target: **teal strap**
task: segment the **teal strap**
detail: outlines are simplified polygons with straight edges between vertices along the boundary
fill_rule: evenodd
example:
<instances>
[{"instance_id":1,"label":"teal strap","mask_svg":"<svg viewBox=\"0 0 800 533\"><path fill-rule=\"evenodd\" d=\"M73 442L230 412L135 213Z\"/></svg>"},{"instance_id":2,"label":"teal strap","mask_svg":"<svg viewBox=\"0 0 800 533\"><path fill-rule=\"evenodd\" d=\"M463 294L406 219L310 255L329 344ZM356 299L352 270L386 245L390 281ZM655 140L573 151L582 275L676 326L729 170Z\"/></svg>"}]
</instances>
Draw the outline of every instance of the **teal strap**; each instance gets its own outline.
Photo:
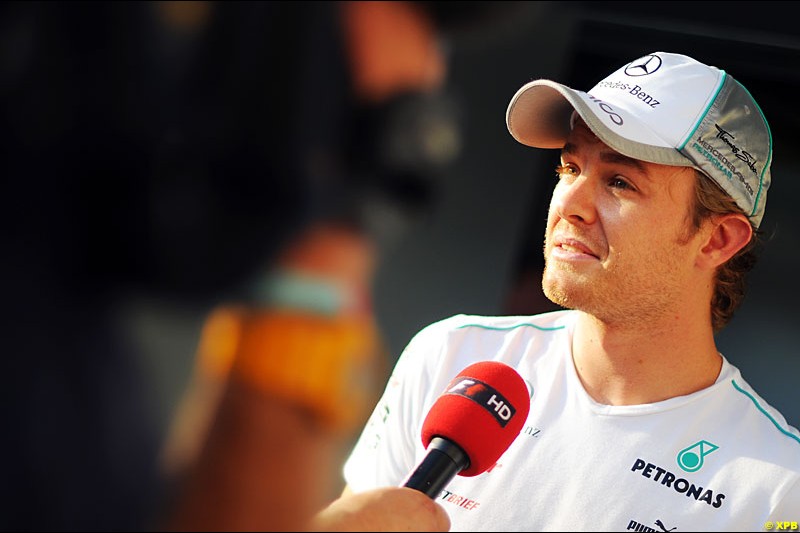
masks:
<instances>
[{"instance_id":1,"label":"teal strap","mask_svg":"<svg viewBox=\"0 0 800 533\"><path fill-rule=\"evenodd\" d=\"M310 275L287 271L276 271L254 284L253 293L257 304L272 307L299 309L326 315L334 315L338 313L345 307L346 301L345 294L342 288L323 278Z\"/></svg>"}]
</instances>

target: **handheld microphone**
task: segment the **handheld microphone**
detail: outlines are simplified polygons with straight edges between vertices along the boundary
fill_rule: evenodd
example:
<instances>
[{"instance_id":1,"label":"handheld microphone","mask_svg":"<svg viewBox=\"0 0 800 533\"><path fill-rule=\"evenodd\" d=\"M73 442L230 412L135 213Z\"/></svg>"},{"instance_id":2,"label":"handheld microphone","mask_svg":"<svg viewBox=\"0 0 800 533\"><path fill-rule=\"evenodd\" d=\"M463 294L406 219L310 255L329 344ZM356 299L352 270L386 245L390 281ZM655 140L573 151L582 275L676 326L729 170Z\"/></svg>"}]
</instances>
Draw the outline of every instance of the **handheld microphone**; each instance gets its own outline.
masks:
<instances>
[{"instance_id":1,"label":"handheld microphone","mask_svg":"<svg viewBox=\"0 0 800 533\"><path fill-rule=\"evenodd\" d=\"M422 441L428 452L426 456L408 478L404 485L422 492L435 499L443 488L456 475L471 477L482 473L491 467L508 448L520 432L527 418L530 407L530 395L526 383L516 371L506 364L496 361L482 361L468 366L452 379L445 390L432 406L423 424L422 431Z\"/></svg>"}]
</instances>

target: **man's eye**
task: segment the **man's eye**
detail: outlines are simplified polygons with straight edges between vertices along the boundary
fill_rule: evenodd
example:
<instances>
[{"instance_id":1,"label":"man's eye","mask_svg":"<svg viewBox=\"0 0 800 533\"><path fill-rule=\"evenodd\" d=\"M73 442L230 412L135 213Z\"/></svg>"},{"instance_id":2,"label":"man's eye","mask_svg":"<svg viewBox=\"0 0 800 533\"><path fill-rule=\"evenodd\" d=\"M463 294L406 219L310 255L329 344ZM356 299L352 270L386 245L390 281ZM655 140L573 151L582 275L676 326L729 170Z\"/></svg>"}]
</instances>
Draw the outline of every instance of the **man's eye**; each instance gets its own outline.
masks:
<instances>
[{"instance_id":1,"label":"man's eye","mask_svg":"<svg viewBox=\"0 0 800 533\"><path fill-rule=\"evenodd\" d=\"M570 177L574 177L579 174L579 170L573 165L565 164L567 165L558 165L556 168L556 173L559 178Z\"/></svg>"},{"instance_id":2,"label":"man's eye","mask_svg":"<svg viewBox=\"0 0 800 533\"><path fill-rule=\"evenodd\" d=\"M614 177L609 180L609 185L614 188L625 190L634 190L634 187L630 183L623 179L619 177Z\"/></svg>"}]
</instances>

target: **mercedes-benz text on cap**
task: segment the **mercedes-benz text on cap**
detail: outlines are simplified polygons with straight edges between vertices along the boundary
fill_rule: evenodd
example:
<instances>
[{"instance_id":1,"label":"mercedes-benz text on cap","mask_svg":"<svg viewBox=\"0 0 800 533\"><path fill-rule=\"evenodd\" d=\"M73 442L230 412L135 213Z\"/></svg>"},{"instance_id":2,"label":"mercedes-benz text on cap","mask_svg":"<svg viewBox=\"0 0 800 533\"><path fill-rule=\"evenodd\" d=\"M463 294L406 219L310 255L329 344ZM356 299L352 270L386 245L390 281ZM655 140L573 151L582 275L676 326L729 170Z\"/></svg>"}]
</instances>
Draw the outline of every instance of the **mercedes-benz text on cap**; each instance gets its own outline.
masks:
<instances>
[{"instance_id":1,"label":"mercedes-benz text on cap","mask_svg":"<svg viewBox=\"0 0 800 533\"><path fill-rule=\"evenodd\" d=\"M763 217L767 192L771 180L772 140L769 126L760 108L746 88L725 71L680 54L656 52L627 63L585 93L550 80L535 80L521 87L511 100L506 113L507 126L512 136L522 144L540 148L562 148L569 133L572 113L576 111L592 131L609 147L629 157L660 164L694 167L710 177L730 195L749 217L754 226L758 227Z\"/></svg>"}]
</instances>

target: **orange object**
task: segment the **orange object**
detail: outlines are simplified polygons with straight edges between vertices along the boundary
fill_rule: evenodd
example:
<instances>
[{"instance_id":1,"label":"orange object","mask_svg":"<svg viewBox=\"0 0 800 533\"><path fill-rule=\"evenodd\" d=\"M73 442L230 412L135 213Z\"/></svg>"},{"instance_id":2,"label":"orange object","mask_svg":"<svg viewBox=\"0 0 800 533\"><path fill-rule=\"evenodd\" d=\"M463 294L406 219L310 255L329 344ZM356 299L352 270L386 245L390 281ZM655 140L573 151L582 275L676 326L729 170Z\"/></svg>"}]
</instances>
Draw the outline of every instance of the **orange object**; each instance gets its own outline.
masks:
<instances>
[{"instance_id":1,"label":"orange object","mask_svg":"<svg viewBox=\"0 0 800 533\"><path fill-rule=\"evenodd\" d=\"M219 380L238 379L271 395L290 401L305 409L331 429L348 431L363 422L366 411L372 404L381 378L383 355L377 330L372 320L353 316L326 317L298 311L254 310L221 307L212 313L205 324L198 352L201 372Z\"/></svg>"},{"instance_id":2,"label":"orange object","mask_svg":"<svg viewBox=\"0 0 800 533\"><path fill-rule=\"evenodd\" d=\"M443 83L446 67L444 56L438 42L434 23L423 7L413 2L401 1L349 1L343 3L345 37L349 55L356 96L370 103L379 103L398 93L413 90L434 90Z\"/></svg>"}]
</instances>

